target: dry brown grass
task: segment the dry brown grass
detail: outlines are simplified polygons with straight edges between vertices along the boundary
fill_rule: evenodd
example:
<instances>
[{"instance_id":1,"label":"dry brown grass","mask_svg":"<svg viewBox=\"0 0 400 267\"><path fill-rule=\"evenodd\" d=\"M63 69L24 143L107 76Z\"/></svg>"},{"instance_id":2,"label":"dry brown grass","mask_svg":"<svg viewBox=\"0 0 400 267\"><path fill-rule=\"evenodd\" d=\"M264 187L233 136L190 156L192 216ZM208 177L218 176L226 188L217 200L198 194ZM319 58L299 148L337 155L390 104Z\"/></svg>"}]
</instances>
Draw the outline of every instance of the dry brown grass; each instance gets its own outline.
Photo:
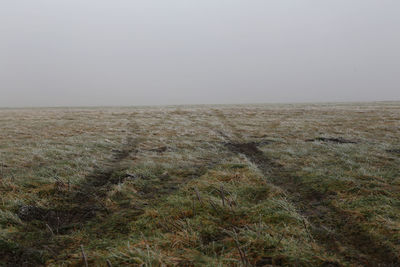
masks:
<instances>
[{"instance_id":1,"label":"dry brown grass","mask_svg":"<svg viewBox=\"0 0 400 267\"><path fill-rule=\"evenodd\" d=\"M0 109L0 261L7 265L82 265L80 245L84 245L89 263L106 265L106 259L116 265L261 265L265 264L288 265L387 265L399 263L400 243L400 155L396 152L400 147L400 102L389 103L208 106L114 108ZM345 139L356 143L327 142L320 137ZM24 207L28 214L20 215ZM197 200L196 189L202 201Z\"/></svg>"}]
</instances>

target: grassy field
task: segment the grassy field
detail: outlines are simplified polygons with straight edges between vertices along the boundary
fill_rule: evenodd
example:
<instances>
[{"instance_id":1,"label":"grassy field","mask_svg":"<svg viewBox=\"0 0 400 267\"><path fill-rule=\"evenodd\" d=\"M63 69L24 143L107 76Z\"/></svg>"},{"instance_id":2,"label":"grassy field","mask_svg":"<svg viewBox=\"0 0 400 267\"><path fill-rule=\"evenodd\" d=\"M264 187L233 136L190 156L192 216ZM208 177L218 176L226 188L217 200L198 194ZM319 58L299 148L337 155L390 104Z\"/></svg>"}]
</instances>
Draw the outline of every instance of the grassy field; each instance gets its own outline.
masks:
<instances>
[{"instance_id":1,"label":"grassy field","mask_svg":"<svg viewBox=\"0 0 400 267\"><path fill-rule=\"evenodd\" d=\"M0 109L0 266L85 266L85 259L90 266L269 266L273 265L300 266L400 266L400 102L381 103L343 104L254 105L102 108Z\"/></svg>"}]
</instances>

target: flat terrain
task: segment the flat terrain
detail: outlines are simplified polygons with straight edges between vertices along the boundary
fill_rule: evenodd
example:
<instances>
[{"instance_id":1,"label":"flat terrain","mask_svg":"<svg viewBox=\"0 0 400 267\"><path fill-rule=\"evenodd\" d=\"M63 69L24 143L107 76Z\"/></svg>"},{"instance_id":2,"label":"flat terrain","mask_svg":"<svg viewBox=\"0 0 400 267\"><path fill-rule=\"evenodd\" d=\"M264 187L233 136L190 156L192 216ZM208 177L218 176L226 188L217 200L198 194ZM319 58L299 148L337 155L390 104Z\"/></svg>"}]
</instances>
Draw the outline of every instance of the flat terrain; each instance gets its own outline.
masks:
<instances>
[{"instance_id":1,"label":"flat terrain","mask_svg":"<svg viewBox=\"0 0 400 267\"><path fill-rule=\"evenodd\" d=\"M242 105L118 108L0 109L0 266L84 266L85 258L89 266L264 266L274 265L309 266L400 266L400 102L354 104Z\"/></svg>"}]
</instances>

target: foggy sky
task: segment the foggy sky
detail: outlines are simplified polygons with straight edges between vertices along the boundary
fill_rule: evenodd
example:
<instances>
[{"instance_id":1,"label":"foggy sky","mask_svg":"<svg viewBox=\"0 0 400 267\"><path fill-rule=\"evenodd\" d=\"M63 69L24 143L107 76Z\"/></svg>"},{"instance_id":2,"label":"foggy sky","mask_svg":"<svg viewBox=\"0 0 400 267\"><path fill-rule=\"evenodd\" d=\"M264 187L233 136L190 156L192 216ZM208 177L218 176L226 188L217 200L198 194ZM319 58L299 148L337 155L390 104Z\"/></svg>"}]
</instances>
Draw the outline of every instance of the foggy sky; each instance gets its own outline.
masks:
<instances>
[{"instance_id":1,"label":"foggy sky","mask_svg":"<svg viewBox=\"0 0 400 267\"><path fill-rule=\"evenodd\" d=\"M21 106L73 106L229 103L349 101L400 100L400 1L396 0L241 0L142 0L1 0L0 5L0 107Z\"/></svg>"}]
</instances>

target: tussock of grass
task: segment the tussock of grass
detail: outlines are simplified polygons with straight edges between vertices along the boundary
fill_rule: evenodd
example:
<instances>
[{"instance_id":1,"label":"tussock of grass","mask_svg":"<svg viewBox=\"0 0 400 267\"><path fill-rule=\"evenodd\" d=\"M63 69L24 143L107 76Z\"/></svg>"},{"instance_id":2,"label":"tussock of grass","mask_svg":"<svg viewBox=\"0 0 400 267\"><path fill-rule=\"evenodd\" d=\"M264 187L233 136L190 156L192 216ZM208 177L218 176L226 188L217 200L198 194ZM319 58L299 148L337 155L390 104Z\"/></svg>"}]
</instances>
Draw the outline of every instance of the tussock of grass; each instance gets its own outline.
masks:
<instances>
[{"instance_id":1,"label":"tussock of grass","mask_svg":"<svg viewBox=\"0 0 400 267\"><path fill-rule=\"evenodd\" d=\"M326 252L313 242L305 227L307 222L285 198L284 193L268 185L264 178L252 172L249 168L232 164L232 166L227 165L211 170L201 177L188 183L178 191L145 209L144 213L134 222L130 224L131 229L140 233L132 236L129 240L129 246L123 246L115 250L115 255L110 259L118 265L138 263L153 264L204 264L212 266L235 264L239 265L245 261L240 256L239 246L241 251L246 254L245 258L250 264L254 264L269 261L276 264L299 264L304 265L319 264L330 259Z\"/></svg>"}]
</instances>

